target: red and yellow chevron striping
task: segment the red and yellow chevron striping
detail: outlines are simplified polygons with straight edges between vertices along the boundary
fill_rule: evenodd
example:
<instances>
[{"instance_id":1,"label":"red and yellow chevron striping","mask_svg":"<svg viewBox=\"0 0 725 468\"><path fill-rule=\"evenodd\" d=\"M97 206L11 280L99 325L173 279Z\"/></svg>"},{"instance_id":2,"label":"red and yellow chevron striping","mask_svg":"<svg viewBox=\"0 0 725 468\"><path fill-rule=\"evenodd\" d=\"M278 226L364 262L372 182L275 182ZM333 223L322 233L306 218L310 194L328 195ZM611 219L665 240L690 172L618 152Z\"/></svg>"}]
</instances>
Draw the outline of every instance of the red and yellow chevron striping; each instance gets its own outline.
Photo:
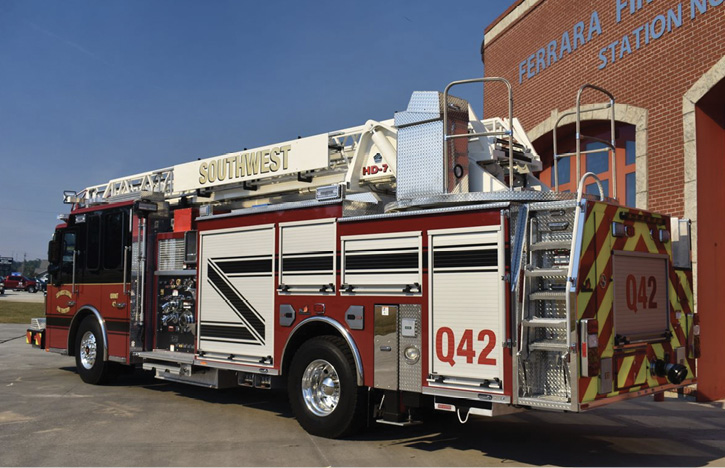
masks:
<instances>
[{"instance_id":1,"label":"red and yellow chevron striping","mask_svg":"<svg viewBox=\"0 0 725 468\"><path fill-rule=\"evenodd\" d=\"M601 358L613 358L613 390L608 393L600 393L600 377L581 377L579 383L580 404L642 390L667 385L667 379L655 376L650 370L650 362L657 359L673 359L674 349L688 345L688 338L691 327L693 309L691 280L688 272L676 271L669 262L668 284L670 340L661 340L629 346L616 345L613 308L615 290L613 282L613 252L635 252L657 254L666 254L671 260L671 244L666 240L662 243L656 232L669 227L669 218L629 208L625 208L602 202L589 201L583 232L577 290L576 310L578 319L595 318L598 322L598 351ZM624 223L628 232L626 236L616 237L612 235L612 222ZM694 356L689 351L687 357L688 379L694 379Z\"/></svg>"}]
</instances>

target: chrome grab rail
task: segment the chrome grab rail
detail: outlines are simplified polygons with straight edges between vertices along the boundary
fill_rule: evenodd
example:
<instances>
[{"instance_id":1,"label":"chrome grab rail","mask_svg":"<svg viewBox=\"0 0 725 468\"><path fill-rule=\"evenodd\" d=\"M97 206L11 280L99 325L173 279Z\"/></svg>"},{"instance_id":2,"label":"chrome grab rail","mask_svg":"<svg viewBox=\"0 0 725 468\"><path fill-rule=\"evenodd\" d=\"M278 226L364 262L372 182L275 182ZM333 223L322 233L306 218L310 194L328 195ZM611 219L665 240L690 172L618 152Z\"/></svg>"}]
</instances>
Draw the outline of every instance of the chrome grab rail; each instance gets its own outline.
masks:
<instances>
[{"instance_id":1,"label":"chrome grab rail","mask_svg":"<svg viewBox=\"0 0 725 468\"><path fill-rule=\"evenodd\" d=\"M73 294L77 294L76 285L76 259L78 251L77 250L73 250L72 271L72 286L71 290Z\"/></svg>"},{"instance_id":2,"label":"chrome grab rail","mask_svg":"<svg viewBox=\"0 0 725 468\"><path fill-rule=\"evenodd\" d=\"M128 253L131 248L130 246L124 246L123 265L123 275L122 279L124 291L124 295L130 295L130 290L127 286L128 282L127 281L128 259Z\"/></svg>"},{"instance_id":3,"label":"chrome grab rail","mask_svg":"<svg viewBox=\"0 0 725 468\"><path fill-rule=\"evenodd\" d=\"M562 114L557 120L553 129L553 157L554 185L555 191L559 191L558 168L558 160L564 157L576 156L576 169L577 179L581 179L581 155L600 152L604 149L586 150L581 152L581 112L591 112L599 110L611 109L610 118L610 141L590 136L584 136L584 138L600 142L607 146L609 152L611 152L612 176L612 198L617 199L617 180L616 163L615 102L614 96L608 91L595 85L587 84L583 84L578 91L576 102L576 110ZM572 115L576 115L576 150L573 152L558 154L558 148L557 129L563 119ZM585 89L592 89L600 92L604 94L609 98L609 102L602 105L593 107L584 111L581 110L581 98ZM601 185L601 181L597 182Z\"/></svg>"},{"instance_id":4,"label":"chrome grab rail","mask_svg":"<svg viewBox=\"0 0 725 468\"><path fill-rule=\"evenodd\" d=\"M509 144L509 190L513 190L513 132L512 128L513 122L513 106L512 87L509 81L501 77L480 78L454 81L448 84L444 91L443 116L443 140L444 145L443 154L444 158L443 163L446 164L448 160L448 148L447 141L459 138L466 138L486 136L508 136ZM455 86L463 84L492 82L500 82L505 84L508 91L508 101L509 129L505 131L484 132L476 133L469 133L457 135L448 135L448 95L450 89ZM444 182L447 184L447 177Z\"/></svg>"},{"instance_id":5,"label":"chrome grab rail","mask_svg":"<svg viewBox=\"0 0 725 468\"><path fill-rule=\"evenodd\" d=\"M577 204L580 203L583 196L584 182L588 177L594 178L600 193L600 201L604 201L605 197L602 184L600 180L597 175L591 172L587 172L580 179L577 191Z\"/></svg>"}]
</instances>

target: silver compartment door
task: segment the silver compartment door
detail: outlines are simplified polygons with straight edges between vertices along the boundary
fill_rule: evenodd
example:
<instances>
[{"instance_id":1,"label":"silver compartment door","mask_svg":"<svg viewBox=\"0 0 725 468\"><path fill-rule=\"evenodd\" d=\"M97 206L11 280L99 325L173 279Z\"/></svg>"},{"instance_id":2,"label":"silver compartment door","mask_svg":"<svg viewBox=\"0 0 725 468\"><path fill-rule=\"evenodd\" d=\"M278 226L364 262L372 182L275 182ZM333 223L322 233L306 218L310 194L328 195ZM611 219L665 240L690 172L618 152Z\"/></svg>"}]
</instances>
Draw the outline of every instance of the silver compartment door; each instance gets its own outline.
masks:
<instances>
[{"instance_id":1,"label":"silver compartment door","mask_svg":"<svg viewBox=\"0 0 725 468\"><path fill-rule=\"evenodd\" d=\"M200 236L199 309L199 333L198 350L209 354L233 355L233 359L257 362L262 358L273 355L274 269L274 225L266 225L201 232Z\"/></svg>"},{"instance_id":2,"label":"silver compartment door","mask_svg":"<svg viewBox=\"0 0 725 468\"><path fill-rule=\"evenodd\" d=\"M374 314L374 387L389 390L398 390L398 305L375 305Z\"/></svg>"}]
</instances>

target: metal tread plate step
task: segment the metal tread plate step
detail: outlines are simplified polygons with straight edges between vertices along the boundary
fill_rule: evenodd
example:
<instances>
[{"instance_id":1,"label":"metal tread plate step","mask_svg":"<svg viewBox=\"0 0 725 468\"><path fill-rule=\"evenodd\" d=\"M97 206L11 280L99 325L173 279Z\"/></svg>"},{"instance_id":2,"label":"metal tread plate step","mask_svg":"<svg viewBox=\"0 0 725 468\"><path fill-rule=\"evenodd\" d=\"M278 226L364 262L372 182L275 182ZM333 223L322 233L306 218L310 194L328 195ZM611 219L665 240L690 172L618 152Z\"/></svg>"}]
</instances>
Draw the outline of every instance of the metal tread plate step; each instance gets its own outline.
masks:
<instances>
[{"instance_id":1,"label":"metal tread plate step","mask_svg":"<svg viewBox=\"0 0 725 468\"><path fill-rule=\"evenodd\" d=\"M188 364L193 364L195 359L194 354L190 353L175 352L163 350L155 349L156 350L136 353L138 354L136 355L146 360L166 361L170 362Z\"/></svg>"},{"instance_id":2,"label":"metal tread plate step","mask_svg":"<svg viewBox=\"0 0 725 468\"><path fill-rule=\"evenodd\" d=\"M570 199L568 200L550 201L534 202L530 204L530 210L533 212L541 211L558 210L556 209L572 210L577 207L577 199Z\"/></svg>"},{"instance_id":3,"label":"metal tread plate step","mask_svg":"<svg viewBox=\"0 0 725 468\"><path fill-rule=\"evenodd\" d=\"M548 395L547 396L535 397L518 397L518 404L520 405L552 409L571 410L571 403L568 398Z\"/></svg>"},{"instance_id":4,"label":"metal tread plate step","mask_svg":"<svg viewBox=\"0 0 725 468\"><path fill-rule=\"evenodd\" d=\"M531 319L524 319L522 323L524 326L533 327L556 328L566 328L566 324L567 322L566 318L545 318L535 317Z\"/></svg>"},{"instance_id":5,"label":"metal tread plate step","mask_svg":"<svg viewBox=\"0 0 725 468\"><path fill-rule=\"evenodd\" d=\"M564 301L566 298L566 291L538 291L529 294L529 300L557 300Z\"/></svg>"},{"instance_id":6,"label":"metal tread plate step","mask_svg":"<svg viewBox=\"0 0 725 468\"><path fill-rule=\"evenodd\" d=\"M528 344L529 350L542 351L566 351L568 347L566 343L559 342L545 341L539 341Z\"/></svg>"},{"instance_id":7,"label":"metal tread plate step","mask_svg":"<svg viewBox=\"0 0 725 468\"><path fill-rule=\"evenodd\" d=\"M552 250L571 250L571 240L565 240L563 241L546 241L538 242L531 244L529 248L531 251Z\"/></svg>"},{"instance_id":8,"label":"metal tread plate step","mask_svg":"<svg viewBox=\"0 0 725 468\"><path fill-rule=\"evenodd\" d=\"M524 274L528 277L552 277L563 278L567 276L567 270L559 268L531 268L527 267Z\"/></svg>"}]
</instances>

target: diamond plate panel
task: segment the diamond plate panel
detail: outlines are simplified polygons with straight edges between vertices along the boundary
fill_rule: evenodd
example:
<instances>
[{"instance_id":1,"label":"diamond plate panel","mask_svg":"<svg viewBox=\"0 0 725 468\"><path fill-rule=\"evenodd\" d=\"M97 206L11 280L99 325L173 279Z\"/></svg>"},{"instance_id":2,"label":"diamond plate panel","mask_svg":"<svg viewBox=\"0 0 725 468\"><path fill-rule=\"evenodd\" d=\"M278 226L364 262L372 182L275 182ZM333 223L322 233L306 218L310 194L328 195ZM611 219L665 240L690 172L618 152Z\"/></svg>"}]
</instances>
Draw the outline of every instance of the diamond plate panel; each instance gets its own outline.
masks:
<instances>
[{"instance_id":1,"label":"diamond plate panel","mask_svg":"<svg viewBox=\"0 0 725 468\"><path fill-rule=\"evenodd\" d=\"M358 201L343 200L343 216L348 217L373 215L378 214L382 214L384 206L382 203L369 203Z\"/></svg>"},{"instance_id":2,"label":"diamond plate panel","mask_svg":"<svg viewBox=\"0 0 725 468\"><path fill-rule=\"evenodd\" d=\"M561 399L566 399L570 397L569 388L566 382L570 381L568 374L568 368L560 353L552 352L539 352L531 355L528 360L521 362L520 375L525 383L520 388L520 396L527 397L557 397Z\"/></svg>"},{"instance_id":3,"label":"diamond plate panel","mask_svg":"<svg viewBox=\"0 0 725 468\"><path fill-rule=\"evenodd\" d=\"M443 114L444 97L443 93L436 91L414 91L412 95L405 112L418 113L438 114L441 119ZM468 115L468 102L465 100L456 96L448 95L449 117L456 119L467 119Z\"/></svg>"},{"instance_id":4,"label":"diamond plate panel","mask_svg":"<svg viewBox=\"0 0 725 468\"><path fill-rule=\"evenodd\" d=\"M475 192L451 194L441 194L413 200L400 200L388 204L384 207L386 212L403 210L417 208L422 208L439 207L447 205L482 202L502 202L506 201L515 202L546 201L567 200L571 198L575 198L576 194L548 191L550 192L544 192L529 190L517 191L481 192Z\"/></svg>"},{"instance_id":5,"label":"diamond plate panel","mask_svg":"<svg viewBox=\"0 0 725 468\"><path fill-rule=\"evenodd\" d=\"M443 159L443 121L436 121L399 129L398 136L397 159L397 200L438 195L443 194L445 178Z\"/></svg>"},{"instance_id":6,"label":"diamond plate panel","mask_svg":"<svg viewBox=\"0 0 725 468\"><path fill-rule=\"evenodd\" d=\"M399 311L399 320L402 325L402 319L414 319L416 322L415 337L406 337L399 334L399 389L403 391L422 392L422 339L421 326L422 314L420 305L401 304ZM421 356L416 364L410 364L406 361L404 353L406 348L410 346L415 346L420 350ZM401 331L403 327L399 325L398 330Z\"/></svg>"}]
</instances>

